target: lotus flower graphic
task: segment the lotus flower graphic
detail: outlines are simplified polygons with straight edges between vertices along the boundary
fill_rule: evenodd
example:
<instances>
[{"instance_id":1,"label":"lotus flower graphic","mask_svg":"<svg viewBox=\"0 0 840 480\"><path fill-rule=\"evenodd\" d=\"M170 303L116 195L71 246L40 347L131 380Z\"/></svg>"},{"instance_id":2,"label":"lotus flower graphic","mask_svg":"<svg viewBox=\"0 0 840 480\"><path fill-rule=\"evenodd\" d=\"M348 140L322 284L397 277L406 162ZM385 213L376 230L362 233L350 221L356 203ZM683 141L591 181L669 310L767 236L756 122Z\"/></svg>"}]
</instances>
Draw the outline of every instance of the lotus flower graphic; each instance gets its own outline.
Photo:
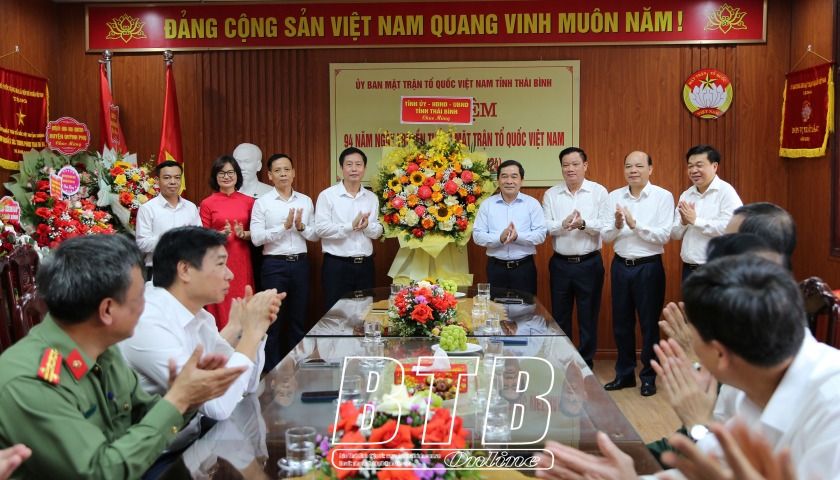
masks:
<instances>
[{"instance_id":1,"label":"lotus flower graphic","mask_svg":"<svg viewBox=\"0 0 840 480\"><path fill-rule=\"evenodd\" d=\"M725 35L731 29L747 29L747 26L744 24L743 19L747 12L741 12L739 8L734 8L727 5L729 4L723 4L721 7L705 14L709 19L709 23L705 26L704 30L711 30L720 29Z\"/></svg>"},{"instance_id":2,"label":"lotus flower graphic","mask_svg":"<svg viewBox=\"0 0 840 480\"><path fill-rule=\"evenodd\" d=\"M140 18L132 18L127 14L125 14L120 17L106 23L110 30L109 34L107 35L106 39L121 39L126 43L135 38L139 39L143 39L147 38L143 32L142 29L145 24L144 22L140 22Z\"/></svg>"},{"instance_id":3,"label":"lotus flower graphic","mask_svg":"<svg viewBox=\"0 0 840 480\"><path fill-rule=\"evenodd\" d=\"M716 109L723 105L727 98L727 92L719 85L715 85L713 80L702 85L696 85L689 94L690 101L698 108L712 108Z\"/></svg>"}]
</instances>

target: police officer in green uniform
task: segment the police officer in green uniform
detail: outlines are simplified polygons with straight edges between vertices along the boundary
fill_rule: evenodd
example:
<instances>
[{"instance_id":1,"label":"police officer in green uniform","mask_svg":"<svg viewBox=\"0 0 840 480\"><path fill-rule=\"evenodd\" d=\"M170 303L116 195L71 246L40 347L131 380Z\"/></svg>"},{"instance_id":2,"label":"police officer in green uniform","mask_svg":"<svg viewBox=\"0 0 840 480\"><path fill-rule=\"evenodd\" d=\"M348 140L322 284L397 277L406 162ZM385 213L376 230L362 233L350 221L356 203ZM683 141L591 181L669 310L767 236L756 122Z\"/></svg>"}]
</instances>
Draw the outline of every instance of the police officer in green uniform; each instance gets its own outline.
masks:
<instances>
[{"instance_id":1,"label":"police officer in green uniform","mask_svg":"<svg viewBox=\"0 0 840 480\"><path fill-rule=\"evenodd\" d=\"M135 244L121 235L94 235L72 238L64 242L42 266L35 282L50 314L25 337L0 356L0 449L21 443L32 449L32 456L15 471L16 478L45 479L137 479L148 469L203 402L222 395L245 368L222 368L227 360L220 355L201 358L202 346L198 348L176 377L173 367L170 372L170 389L165 397L151 396L142 390L136 373L127 366L115 344L131 336L144 306L143 256Z\"/></svg>"}]
</instances>

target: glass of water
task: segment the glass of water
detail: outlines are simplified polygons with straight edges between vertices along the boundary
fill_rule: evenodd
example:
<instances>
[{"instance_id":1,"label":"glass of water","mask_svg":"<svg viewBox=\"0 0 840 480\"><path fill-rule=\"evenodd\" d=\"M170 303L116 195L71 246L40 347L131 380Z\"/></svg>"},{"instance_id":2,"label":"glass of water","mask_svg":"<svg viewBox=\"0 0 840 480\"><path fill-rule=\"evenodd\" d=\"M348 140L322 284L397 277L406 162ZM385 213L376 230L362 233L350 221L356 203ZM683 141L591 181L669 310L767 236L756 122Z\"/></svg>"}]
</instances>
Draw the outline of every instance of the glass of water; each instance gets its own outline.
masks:
<instances>
[{"instance_id":1,"label":"glass of water","mask_svg":"<svg viewBox=\"0 0 840 480\"><path fill-rule=\"evenodd\" d=\"M490 284L488 283L479 283L477 287L478 291L478 296L486 299L489 298L490 294Z\"/></svg>"},{"instance_id":2,"label":"glass of water","mask_svg":"<svg viewBox=\"0 0 840 480\"><path fill-rule=\"evenodd\" d=\"M510 422L509 407L508 402L491 402L487 409L486 423L484 433L484 442L504 442L510 440L511 428Z\"/></svg>"},{"instance_id":3,"label":"glass of water","mask_svg":"<svg viewBox=\"0 0 840 480\"><path fill-rule=\"evenodd\" d=\"M384 342L376 341L372 341L364 344L365 354L366 357L384 357ZM363 366L374 367L383 366L386 361L384 358L376 359L368 358Z\"/></svg>"},{"instance_id":4,"label":"glass of water","mask_svg":"<svg viewBox=\"0 0 840 480\"><path fill-rule=\"evenodd\" d=\"M486 311L481 309L473 308L471 314L473 326L473 333L476 335L482 335L485 323L485 317Z\"/></svg>"},{"instance_id":5,"label":"glass of water","mask_svg":"<svg viewBox=\"0 0 840 480\"><path fill-rule=\"evenodd\" d=\"M401 285L397 284L391 284L390 287L389 305L389 309L394 306L394 302L396 297L399 293L402 287Z\"/></svg>"},{"instance_id":6,"label":"glass of water","mask_svg":"<svg viewBox=\"0 0 840 480\"><path fill-rule=\"evenodd\" d=\"M340 398L342 402L349 401L360 401L362 396L362 380L360 375L345 375L343 379L340 394Z\"/></svg>"},{"instance_id":7,"label":"glass of water","mask_svg":"<svg viewBox=\"0 0 840 480\"><path fill-rule=\"evenodd\" d=\"M487 339L485 347L485 351L483 359L483 363L486 368L504 368L503 362L496 362L496 357L503 356L503 341L496 339ZM495 363L502 363L501 367ZM487 330L487 326L485 326L485 331Z\"/></svg>"},{"instance_id":8,"label":"glass of water","mask_svg":"<svg viewBox=\"0 0 840 480\"><path fill-rule=\"evenodd\" d=\"M382 323L379 321L371 321L365 323L364 327L365 337L365 342L379 342L381 339L381 335Z\"/></svg>"},{"instance_id":9,"label":"glass of water","mask_svg":"<svg viewBox=\"0 0 840 480\"><path fill-rule=\"evenodd\" d=\"M284 467L292 474L303 475L310 471L314 467L315 461L315 450L316 430L312 427L294 427L286 430L285 434L286 440L286 455Z\"/></svg>"},{"instance_id":10,"label":"glass of water","mask_svg":"<svg viewBox=\"0 0 840 480\"><path fill-rule=\"evenodd\" d=\"M486 319L484 331L486 335L500 335L501 333L500 312L487 312Z\"/></svg>"}]
</instances>

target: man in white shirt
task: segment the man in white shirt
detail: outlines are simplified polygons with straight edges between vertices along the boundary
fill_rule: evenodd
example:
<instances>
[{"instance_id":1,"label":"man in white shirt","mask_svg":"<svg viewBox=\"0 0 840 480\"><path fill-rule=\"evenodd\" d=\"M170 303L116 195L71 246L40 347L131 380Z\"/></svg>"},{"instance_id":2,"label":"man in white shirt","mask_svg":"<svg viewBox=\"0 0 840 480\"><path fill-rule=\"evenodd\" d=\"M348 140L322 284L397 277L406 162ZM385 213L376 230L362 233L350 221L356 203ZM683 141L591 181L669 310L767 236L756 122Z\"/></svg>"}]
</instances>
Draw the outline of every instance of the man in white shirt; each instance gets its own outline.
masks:
<instances>
[{"instance_id":1,"label":"man in white shirt","mask_svg":"<svg viewBox=\"0 0 840 480\"><path fill-rule=\"evenodd\" d=\"M182 185L182 166L176 161L168 160L157 165L155 169L155 180L160 188L160 194L139 207L136 220L135 237L138 248L146 255L147 278L151 280L153 273L153 253L160 236L167 231L177 227L186 226L202 226L198 208L191 202L180 197L179 193Z\"/></svg>"},{"instance_id":2,"label":"man in white shirt","mask_svg":"<svg viewBox=\"0 0 840 480\"><path fill-rule=\"evenodd\" d=\"M602 206L608 194L606 188L584 178L588 165L585 151L571 146L560 153L560 159L564 181L548 190L543 197L542 206L546 221L548 235L552 236L552 244L555 252L549 263L552 310L553 318L567 335L572 335L572 311L576 302L578 315L579 341L578 350L588 366L592 369L592 359L597 348L597 333L605 271L600 250L602 246L600 231L603 223Z\"/></svg>"},{"instance_id":3,"label":"man in white shirt","mask_svg":"<svg viewBox=\"0 0 840 480\"><path fill-rule=\"evenodd\" d=\"M682 282L701 265L706 263L706 248L711 238L723 235L735 209L743 205L742 201L733 187L718 177L717 172L721 160L720 153L709 145L699 145L690 149L686 155L689 177L693 185L681 195L675 211L671 235L672 239L683 240L680 254L683 261Z\"/></svg>"},{"instance_id":4,"label":"man in white shirt","mask_svg":"<svg viewBox=\"0 0 840 480\"><path fill-rule=\"evenodd\" d=\"M760 432L775 452L788 448L799 479L820 478L824 480L840 479L840 390L840 351L816 341L807 329L806 317L797 283L782 266L756 255L745 254L713 260L690 276L682 286L687 316L693 335L692 345L703 366L724 384L715 411L715 416L721 415L730 430L736 421L742 421L750 431ZM564 468L579 476L588 474L596 478L634 478L633 463L626 454L618 452L607 438L601 438L602 451L607 451L606 460L550 443L547 448L555 453L555 467ZM717 440L703 424L686 425L700 452L721 456ZM537 477L552 478L551 471L537 473ZM681 478L677 472L668 471L672 478ZM611 471L606 475L597 474L606 469ZM665 478L660 474L648 478Z\"/></svg>"},{"instance_id":5,"label":"man in white shirt","mask_svg":"<svg viewBox=\"0 0 840 480\"><path fill-rule=\"evenodd\" d=\"M152 394L165 394L169 387L170 361L179 371L200 343L207 353L222 354L229 358L227 368L243 366L247 368L222 396L199 407L199 413L216 420L227 419L245 393L256 391L262 369L265 332L275 319L284 295L268 290L248 298L234 300L229 321L222 331L218 332L214 317L203 309L205 305L220 302L226 295L233 275L226 265L227 255L225 248L227 236L214 230L197 227L180 227L163 234L155 250L154 259L157 266L154 284L146 283L145 307L132 336L118 344L125 360L138 374L143 389ZM170 449L175 450L193 441L200 434L198 416L178 434Z\"/></svg>"},{"instance_id":6,"label":"man in white shirt","mask_svg":"<svg viewBox=\"0 0 840 480\"><path fill-rule=\"evenodd\" d=\"M654 356L653 346L660 341L658 321L664 305L666 279L661 257L664 252L664 246L669 240L673 217L674 201L671 193L649 182L649 177L652 172L652 159L647 153L636 151L627 155L624 162L624 174L629 186L615 190L609 194L602 208L603 225L600 232L604 242L614 242L615 257L611 266L611 287L614 336L618 352L615 381L605 384L605 390L615 390L636 386L635 371L636 364L635 321L637 312L643 338L643 346L641 354L642 368L639 377L642 383L641 393L644 397L656 394L655 378L656 374L650 363Z\"/></svg>"},{"instance_id":7,"label":"man in white shirt","mask_svg":"<svg viewBox=\"0 0 840 480\"><path fill-rule=\"evenodd\" d=\"M525 172L521 164L514 160L507 160L499 165L497 172L500 193L485 200L479 208L473 227L473 240L477 245L487 247L488 262L486 268L487 277L491 286L524 291L536 296L537 290L537 272L534 260L536 246L544 242L546 233L546 220L538 201L532 197L520 192Z\"/></svg>"},{"instance_id":8,"label":"man in white shirt","mask_svg":"<svg viewBox=\"0 0 840 480\"><path fill-rule=\"evenodd\" d=\"M263 262L261 272L261 287L287 293L287 298L278 317L283 318L283 310L288 310L289 322L289 337L287 343L280 340L281 322L275 322L267 331L268 338L265 347L265 360L264 371L270 371L279 363L285 353L296 346L305 335L306 314L310 291L310 263L307 257L307 241L315 242L319 239L315 233L314 208L311 198L291 188L296 173L292 161L286 154L275 154L267 161L268 177L274 184L274 188L260 197L252 209L250 229L252 244L263 247Z\"/></svg>"},{"instance_id":9,"label":"man in white shirt","mask_svg":"<svg viewBox=\"0 0 840 480\"><path fill-rule=\"evenodd\" d=\"M375 287L375 270L372 240L380 237L384 230L378 218L379 206L377 195L361 186L366 171L367 159L363 151L353 147L345 149L340 155L339 161L343 177L343 181L325 190L319 194L316 206L316 235L322 239L322 249L325 253L322 268L322 279L326 310L328 310L346 293Z\"/></svg>"}]
</instances>

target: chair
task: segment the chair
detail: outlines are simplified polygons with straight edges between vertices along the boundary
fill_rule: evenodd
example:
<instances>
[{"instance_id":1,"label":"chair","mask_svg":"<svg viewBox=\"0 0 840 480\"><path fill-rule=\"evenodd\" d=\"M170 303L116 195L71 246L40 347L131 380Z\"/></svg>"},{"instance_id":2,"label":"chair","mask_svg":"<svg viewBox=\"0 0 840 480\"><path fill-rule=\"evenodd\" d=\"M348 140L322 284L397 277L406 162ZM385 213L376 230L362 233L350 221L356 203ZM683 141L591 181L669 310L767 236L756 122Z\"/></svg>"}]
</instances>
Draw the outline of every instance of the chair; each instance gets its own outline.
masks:
<instances>
[{"instance_id":1,"label":"chair","mask_svg":"<svg viewBox=\"0 0 840 480\"><path fill-rule=\"evenodd\" d=\"M27 335L30 329L41 322L46 314L46 307L43 301L38 297L34 279L39 265L39 258L36 252L26 247L17 247L6 257L10 268L13 288L10 304L12 308L11 315L13 332L15 341L18 341Z\"/></svg>"},{"instance_id":2,"label":"chair","mask_svg":"<svg viewBox=\"0 0 840 480\"><path fill-rule=\"evenodd\" d=\"M840 345L840 329L838 325L840 321L840 300L820 278L812 277L800 283L800 288L803 295L810 330L819 341L826 343L836 348ZM823 322L822 318L827 318Z\"/></svg>"},{"instance_id":3,"label":"chair","mask_svg":"<svg viewBox=\"0 0 840 480\"><path fill-rule=\"evenodd\" d=\"M10 266L7 258L0 256L0 354L7 349L14 343L10 328L11 324L11 310L10 306L15 300Z\"/></svg>"}]
</instances>

